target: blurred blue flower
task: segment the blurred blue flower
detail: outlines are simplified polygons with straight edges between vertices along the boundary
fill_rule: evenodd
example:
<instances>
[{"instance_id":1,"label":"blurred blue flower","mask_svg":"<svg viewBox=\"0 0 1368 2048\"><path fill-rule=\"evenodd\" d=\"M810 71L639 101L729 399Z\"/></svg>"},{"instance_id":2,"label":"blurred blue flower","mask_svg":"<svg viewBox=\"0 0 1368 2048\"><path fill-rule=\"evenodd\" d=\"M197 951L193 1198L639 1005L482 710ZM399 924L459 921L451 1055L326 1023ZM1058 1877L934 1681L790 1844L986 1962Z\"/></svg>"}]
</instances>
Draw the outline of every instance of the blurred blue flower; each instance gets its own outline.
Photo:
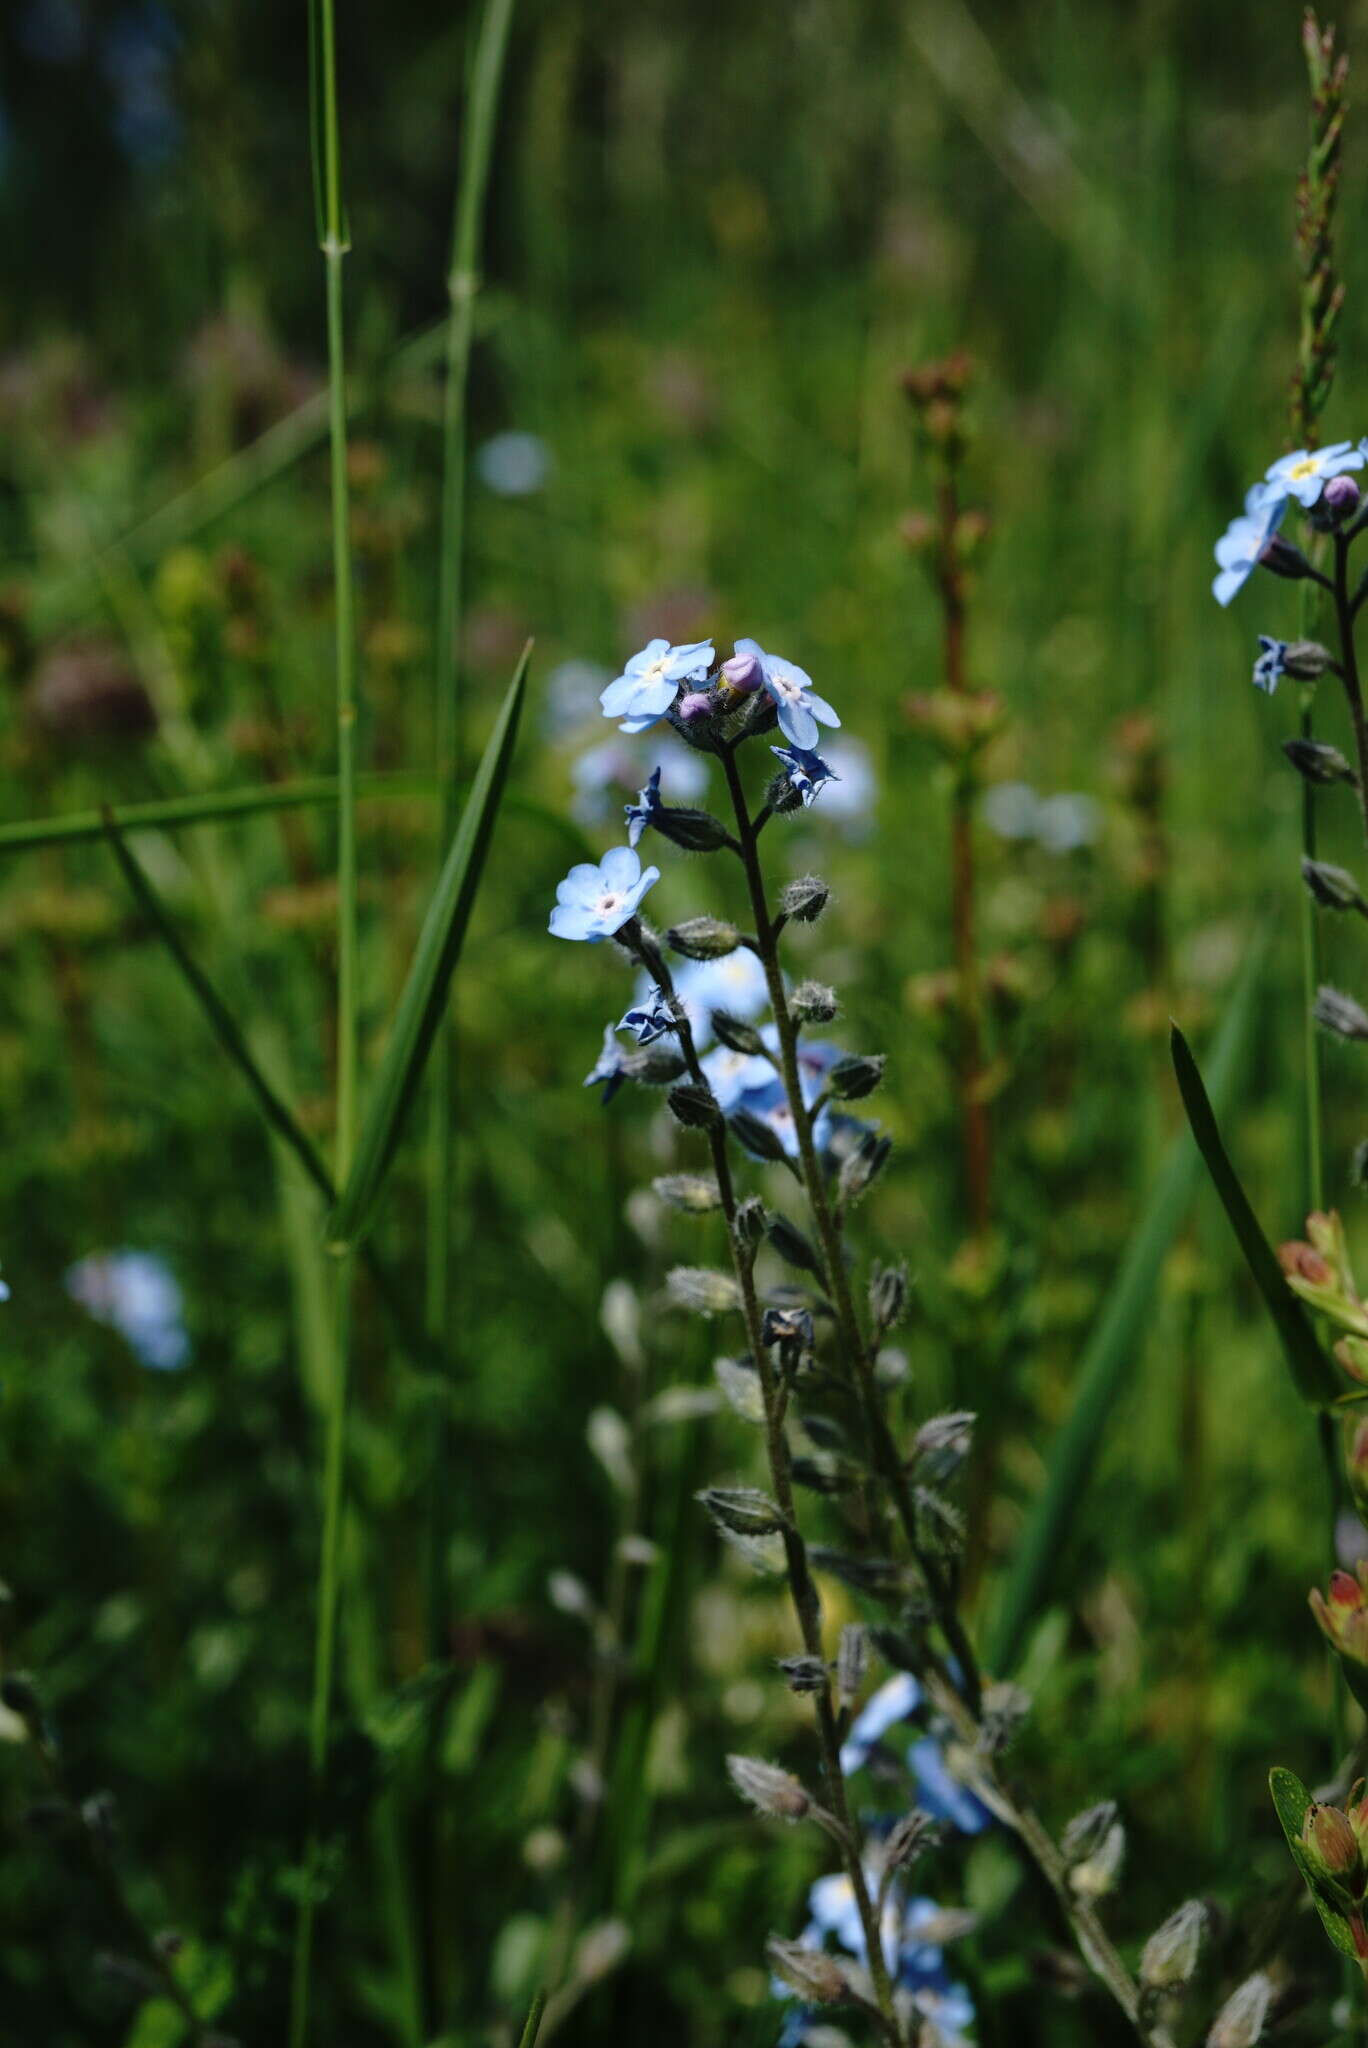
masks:
<instances>
[{"instance_id":1,"label":"blurred blue flower","mask_svg":"<svg viewBox=\"0 0 1368 2048\"><path fill-rule=\"evenodd\" d=\"M2 1279L0 1279L0 1302L8 1301L11 1297L11 1291L7 1283Z\"/></svg>"},{"instance_id":2,"label":"blurred blue flower","mask_svg":"<svg viewBox=\"0 0 1368 2048\"><path fill-rule=\"evenodd\" d=\"M1011 840L1027 840L1035 838L1040 805L1040 801L1033 787L1025 782L1013 781L995 784L985 792L982 802L983 818L998 836Z\"/></svg>"},{"instance_id":3,"label":"blurred blue flower","mask_svg":"<svg viewBox=\"0 0 1368 2048\"><path fill-rule=\"evenodd\" d=\"M638 855L629 847L610 848L599 864L577 863L557 886L557 904L550 914L549 932L562 938L597 942L612 936L635 915L643 897L660 877L660 871L652 865L643 872Z\"/></svg>"},{"instance_id":4,"label":"blurred blue flower","mask_svg":"<svg viewBox=\"0 0 1368 2048\"><path fill-rule=\"evenodd\" d=\"M834 772L815 752L797 746L790 748L771 747L771 752L777 756L786 769L789 783L801 798L804 807L810 806L826 782L840 779Z\"/></svg>"},{"instance_id":5,"label":"blurred blue flower","mask_svg":"<svg viewBox=\"0 0 1368 2048\"><path fill-rule=\"evenodd\" d=\"M1260 633L1259 642L1261 651L1253 666L1252 679L1255 686L1270 695L1274 694L1279 680L1285 672L1285 660L1289 643Z\"/></svg>"},{"instance_id":6,"label":"blurred blue flower","mask_svg":"<svg viewBox=\"0 0 1368 2048\"><path fill-rule=\"evenodd\" d=\"M991 1825L993 1816L982 1801L949 1770L940 1741L928 1734L912 1745L907 1752L907 1760L917 1782L917 1804L934 1818L944 1820L964 1834L977 1834Z\"/></svg>"},{"instance_id":7,"label":"blurred blue flower","mask_svg":"<svg viewBox=\"0 0 1368 2048\"><path fill-rule=\"evenodd\" d=\"M645 1003L634 1005L627 1010L616 1027L619 1032L626 1030L631 1031L639 1045L647 1045L674 1029L674 1020L670 1007L660 987L652 987Z\"/></svg>"},{"instance_id":8,"label":"blurred blue flower","mask_svg":"<svg viewBox=\"0 0 1368 2048\"><path fill-rule=\"evenodd\" d=\"M907 1719L922 1704L922 1688L914 1676L906 1672L897 1672L874 1692L854 1720L840 1754L841 1771L848 1776L864 1766L873 1747L897 1722Z\"/></svg>"},{"instance_id":9,"label":"blurred blue flower","mask_svg":"<svg viewBox=\"0 0 1368 2048\"><path fill-rule=\"evenodd\" d=\"M625 740L616 736L583 752L572 765L571 771L575 792L572 808L577 819L585 824L607 821L619 802L639 791L641 758ZM708 775L704 757L671 737L660 745L661 793L675 802L693 803L707 791Z\"/></svg>"},{"instance_id":10,"label":"blurred blue flower","mask_svg":"<svg viewBox=\"0 0 1368 2048\"><path fill-rule=\"evenodd\" d=\"M1212 583L1213 595L1222 606L1228 606L1256 567L1263 546L1280 525L1287 506L1287 496L1269 495L1266 483L1252 486L1246 496L1244 513L1231 521L1225 533L1217 542L1214 550L1219 572Z\"/></svg>"},{"instance_id":11,"label":"blurred blue flower","mask_svg":"<svg viewBox=\"0 0 1368 2048\"><path fill-rule=\"evenodd\" d=\"M1045 850L1058 854L1074 851L1093 843L1099 833L1099 811L1095 800L1084 793L1065 792L1041 800L1036 819L1036 839Z\"/></svg>"},{"instance_id":12,"label":"blurred blue flower","mask_svg":"<svg viewBox=\"0 0 1368 2048\"><path fill-rule=\"evenodd\" d=\"M796 1125L782 1080L775 1078L762 1086L744 1089L734 1107L743 1109L769 1127L789 1157L798 1158L799 1150ZM814 1145L820 1155L830 1141L832 1125L829 1113L824 1110L816 1117L813 1128ZM809 1087L804 1078L803 1095L809 1108L818 1091L818 1083Z\"/></svg>"},{"instance_id":13,"label":"blurred blue flower","mask_svg":"<svg viewBox=\"0 0 1368 2048\"><path fill-rule=\"evenodd\" d=\"M768 1005L769 993L763 966L755 954L743 946L728 955L713 960L684 962L674 975L675 991L688 1016L697 1049L703 1050L713 1038L712 1011L722 1009L743 1020L752 1020Z\"/></svg>"},{"instance_id":14,"label":"blurred blue flower","mask_svg":"<svg viewBox=\"0 0 1368 2048\"><path fill-rule=\"evenodd\" d=\"M627 1056L616 1035L619 1027L610 1024L605 1027L604 1040L598 1059L582 1084L586 1087L603 1084L604 1092L601 1099L604 1107L610 1102L628 1077L626 1067Z\"/></svg>"},{"instance_id":15,"label":"blurred blue flower","mask_svg":"<svg viewBox=\"0 0 1368 2048\"><path fill-rule=\"evenodd\" d=\"M773 1077L774 1070L769 1060L761 1055L747 1055L718 1044L701 1061L702 1069L720 1109L725 1115L737 1106L745 1092L764 1086Z\"/></svg>"},{"instance_id":16,"label":"blurred blue flower","mask_svg":"<svg viewBox=\"0 0 1368 2048\"><path fill-rule=\"evenodd\" d=\"M86 1257L69 1267L64 1282L69 1295L98 1322L119 1332L143 1365L155 1370L172 1371L186 1364L191 1347L183 1323L183 1299L179 1285L166 1262L157 1255L125 1248Z\"/></svg>"},{"instance_id":17,"label":"blurred blue flower","mask_svg":"<svg viewBox=\"0 0 1368 2048\"><path fill-rule=\"evenodd\" d=\"M611 678L612 671L600 663L572 657L557 664L548 675L543 696L543 723L551 738L565 737L598 716L600 694Z\"/></svg>"},{"instance_id":18,"label":"blurred blue flower","mask_svg":"<svg viewBox=\"0 0 1368 2048\"><path fill-rule=\"evenodd\" d=\"M1304 507L1310 507L1318 500L1325 483L1335 476L1364 467L1365 457L1362 447L1345 440L1320 450L1297 450L1278 459L1266 471L1264 489L1269 499L1276 500L1290 495Z\"/></svg>"},{"instance_id":19,"label":"blurred blue flower","mask_svg":"<svg viewBox=\"0 0 1368 2048\"><path fill-rule=\"evenodd\" d=\"M966 2038L966 2030L972 2026L976 2016L972 1998L966 1986L949 1982L948 1973L942 1971L937 1981L911 1987L915 2006L931 2029L929 2038L923 2033L928 2048L960 2048Z\"/></svg>"},{"instance_id":20,"label":"blurred blue flower","mask_svg":"<svg viewBox=\"0 0 1368 2048\"><path fill-rule=\"evenodd\" d=\"M482 444L476 455L475 466L481 481L499 496L520 497L534 495L544 487L550 476L552 465L550 450L540 437L526 431L508 430L497 434Z\"/></svg>"},{"instance_id":21,"label":"blurred blue flower","mask_svg":"<svg viewBox=\"0 0 1368 2048\"><path fill-rule=\"evenodd\" d=\"M629 844L634 847L638 844L642 831L653 822L661 808L660 795L661 768L657 764L646 783L640 790L635 803L629 803L625 807Z\"/></svg>"},{"instance_id":22,"label":"blurred blue flower","mask_svg":"<svg viewBox=\"0 0 1368 2048\"><path fill-rule=\"evenodd\" d=\"M622 674L609 684L599 698L604 715L622 720L621 731L632 733L643 731L662 717L674 702L680 683L705 677L715 655L712 642L673 646L663 638L656 638L629 659Z\"/></svg>"},{"instance_id":23,"label":"blurred blue flower","mask_svg":"<svg viewBox=\"0 0 1368 2048\"><path fill-rule=\"evenodd\" d=\"M759 659L763 671L764 686L776 705L779 727L793 746L806 750L814 746L818 736L818 721L830 727L839 727L841 722L833 708L814 691L810 677L805 671L781 657L768 654L752 639L744 638L735 642L736 654L750 654Z\"/></svg>"}]
</instances>

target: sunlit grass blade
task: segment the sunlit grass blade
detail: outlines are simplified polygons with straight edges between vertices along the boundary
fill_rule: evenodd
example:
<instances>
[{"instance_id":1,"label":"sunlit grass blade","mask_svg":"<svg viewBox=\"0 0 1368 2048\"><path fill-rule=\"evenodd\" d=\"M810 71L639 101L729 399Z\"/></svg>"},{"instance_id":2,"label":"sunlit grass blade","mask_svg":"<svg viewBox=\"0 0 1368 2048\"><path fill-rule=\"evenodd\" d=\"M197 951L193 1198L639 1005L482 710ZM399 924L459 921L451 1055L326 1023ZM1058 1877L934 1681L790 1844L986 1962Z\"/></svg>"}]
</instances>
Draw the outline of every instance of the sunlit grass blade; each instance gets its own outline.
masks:
<instances>
[{"instance_id":1,"label":"sunlit grass blade","mask_svg":"<svg viewBox=\"0 0 1368 2048\"><path fill-rule=\"evenodd\" d=\"M329 1223L329 1242L336 1251L354 1245L371 1217L442 1016L486 858L514 750L531 649L530 641L523 651L480 764L456 834L434 890L345 1185Z\"/></svg>"},{"instance_id":2,"label":"sunlit grass blade","mask_svg":"<svg viewBox=\"0 0 1368 2048\"><path fill-rule=\"evenodd\" d=\"M1172 1143L1079 1365L1074 1405L1049 1448L1046 1483L1027 1516L988 1634L986 1667L996 1675L1006 1674L1018 1657L1028 1628L1045 1595L1053 1569L1087 1485L1106 1426L1144 1332L1162 1263L1192 1201L1201 1162L1195 1149L1184 1135ZM1255 1011L1254 999L1263 948L1253 954L1232 997L1218 1033L1209 1069L1212 1096L1222 1107L1229 1098L1248 1047Z\"/></svg>"},{"instance_id":3,"label":"sunlit grass blade","mask_svg":"<svg viewBox=\"0 0 1368 2048\"><path fill-rule=\"evenodd\" d=\"M1290 1290L1276 1256L1262 1230L1225 1149L1207 1092L1183 1033L1175 1023L1171 1030L1171 1050L1175 1072L1193 1137L1224 1208L1252 1276L1280 1338L1297 1392L1311 1405L1322 1407L1334 1401L1340 1388L1302 1305Z\"/></svg>"}]
</instances>

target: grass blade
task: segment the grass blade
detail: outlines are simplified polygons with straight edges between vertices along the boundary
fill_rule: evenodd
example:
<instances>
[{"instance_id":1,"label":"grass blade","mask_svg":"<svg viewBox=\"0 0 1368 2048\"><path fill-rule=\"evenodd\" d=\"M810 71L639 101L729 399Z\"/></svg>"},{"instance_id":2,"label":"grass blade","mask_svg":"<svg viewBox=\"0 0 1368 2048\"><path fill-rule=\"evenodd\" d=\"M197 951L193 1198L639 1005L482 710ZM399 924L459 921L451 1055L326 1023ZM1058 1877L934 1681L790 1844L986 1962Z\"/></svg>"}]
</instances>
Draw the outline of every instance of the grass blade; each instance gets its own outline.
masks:
<instances>
[{"instance_id":1,"label":"grass blade","mask_svg":"<svg viewBox=\"0 0 1368 2048\"><path fill-rule=\"evenodd\" d=\"M278 811L336 804L338 793L337 777L325 776L210 794L157 800L0 825L0 854L32 850L53 845L92 842L108 836L111 822L121 832L230 821ZM358 778L358 795L366 799L435 795L436 785L430 773L402 772L375 773Z\"/></svg>"},{"instance_id":2,"label":"grass blade","mask_svg":"<svg viewBox=\"0 0 1368 2048\"><path fill-rule=\"evenodd\" d=\"M533 1999L520 2040L520 2048L535 2048L538 2037L547 2000L545 1990L538 1992Z\"/></svg>"},{"instance_id":3,"label":"grass blade","mask_svg":"<svg viewBox=\"0 0 1368 2048\"><path fill-rule=\"evenodd\" d=\"M1251 1207L1225 1149L1207 1092L1183 1033L1175 1023L1171 1031L1171 1052L1178 1084L1195 1142L1224 1208L1252 1276L1280 1338L1297 1392L1311 1405L1322 1407L1334 1401L1340 1386L1314 1334L1310 1319L1292 1291Z\"/></svg>"},{"instance_id":4,"label":"grass blade","mask_svg":"<svg viewBox=\"0 0 1368 2048\"><path fill-rule=\"evenodd\" d=\"M987 1642L986 1668L1004 1677L1020 1654L1027 1628L1039 1607L1095 1461L1095 1455L1142 1332L1162 1262L1187 1213L1196 1185L1201 1160L1184 1135L1172 1143L1080 1363L1073 1407L1051 1444L1046 1481L1029 1513L995 1611ZM1263 951L1259 948L1246 967L1221 1024L1210 1065L1212 1094L1222 1106L1229 1098L1249 1042L1255 1011L1254 998Z\"/></svg>"},{"instance_id":5,"label":"grass blade","mask_svg":"<svg viewBox=\"0 0 1368 2048\"><path fill-rule=\"evenodd\" d=\"M456 834L443 865L424 923L350 1170L329 1224L329 1246L340 1253L356 1242L370 1219L443 1013L490 842L516 740L531 649L530 641L522 654L479 767Z\"/></svg>"}]
</instances>

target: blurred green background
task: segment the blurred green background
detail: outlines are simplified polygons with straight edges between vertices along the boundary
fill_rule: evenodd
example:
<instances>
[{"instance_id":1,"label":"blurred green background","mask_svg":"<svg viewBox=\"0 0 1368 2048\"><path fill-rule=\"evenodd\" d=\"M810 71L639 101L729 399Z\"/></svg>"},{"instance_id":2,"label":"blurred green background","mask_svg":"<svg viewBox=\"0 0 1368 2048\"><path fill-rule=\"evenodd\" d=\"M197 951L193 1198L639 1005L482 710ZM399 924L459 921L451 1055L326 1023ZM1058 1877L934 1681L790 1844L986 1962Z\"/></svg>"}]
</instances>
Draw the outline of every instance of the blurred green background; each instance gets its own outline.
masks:
<instances>
[{"instance_id":1,"label":"blurred green background","mask_svg":"<svg viewBox=\"0 0 1368 2048\"><path fill-rule=\"evenodd\" d=\"M1269 583L1221 614L1208 596L1211 544L1283 441L1295 325L1291 190L1307 123L1295 9L864 0L754 7L533 0L516 11L495 161L475 359L463 723L472 762L524 636L536 635L532 708L461 973L456 1381L415 1368L361 1288L333 1890L323 1925L321 2039L399 2041L391 1910L407 1884L434 2004L454 2043L507 2037L537 1979L548 1928L626 1922L631 1948L564 2019L565 2041L772 2041L762 1936L798 1926L817 1852L742 1816L720 1768L726 1749L803 1756L797 1709L767 1668L789 1641L778 1595L726 1566L689 1493L752 1455L734 1420L660 1393L711 1386L711 1333L661 1309L663 1270L699 1256L697 1228L634 1191L692 1153L645 1095L601 1107L580 1086L627 986L610 951L551 944L544 920L565 866L620 839L618 804L573 767L608 737L595 692L647 638L753 635L805 665L867 755L872 790L854 817L819 805L769 846L782 871L827 873L835 902L800 955L842 991L845 1044L891 1055L879 1112L898 1149L860 1224L865 1247L910 1258L920 1291L907 1345L920 1413L963 1404L985 1418L971 1554L974 1620L988 1616L1084 1349L1178 1122L1164 1036L1172 1012L1203 1045L1259 932L1269 933L1229 1136L1274 1238L1304 1214L1295 780L1277 757L1296 707L1250 690L1255 631L1294 632L1297 595ZM131 1890L151 1924L183 1927L243 2042L278 2040L299 1852L317 1526L318 1218L97 844L0 851L0 1181L3 1662L36 1674L78 1792L113 1791ZM0 798L5 822L329 772L332 638L320 270L310 200L304 6L12 0L0 16ZM1218 1901L1230 1967L1256 1941L1287 1874L1264 1788L1270 1762L1326 1775L1330 1682L1303 1600L1327 1553L1317 1446L1205 1188L1176 1232L1018 1674L1036 1696L1020 1759L1052 1824L1103 1795L1122 1800L1133 1838L1115 1931L1138 1939L1189 1889ZM430 762L444 271L474 18L469 7L339 6L364 754L370 770ZM947 772L913 708L940 681L937 609L899 524L930 499L898 373L955 345L976 358L969 495L993 520L969 622L971 675L1005 703L985 780L1087 798L1082 845L976 831L994 1050L995 1233L968 1244L948 1061ZM137 841L189 940L317 1137L330 1129L333 828L318 808ZM23 1825L36 1785L18 1742L0 1749L0 2041L31 2048L176 2041L175 2020L94 1965L119 1938L63 1847ZM570 1855L592 1683L587 1631L547 1596L558 1569L600 1592L623 1507L585 1438L592 1412L657 1400L638 1423L645 1567L604 1812L585 1855ZM986 2045L1112 2039L1101 2008L1040 1984L1058 1929L998 1838L944 1853L934 1887L985 1912L968 1960ZM435 806L409 792L363 810L364 1022L369 1063L402 980L435 861ZM164 1258L183 1291L191 1361L156 1373L69 1296L73 1262L124 1245ZM1342 199L1347 303L1326 438L1360 434L1368 127L1351 111ZM456 1431L444 1611L428 1626L419 1564L439 1418ZM420 1304L423 1150L410 1134L378 1241ZM1353 1215L1354 1061L1329 1045L1330 1191ZM659 922L726 900L711 868L666 850ZM642 1363L629 1339L604 1334L604 1287L635 1289ZM1326 931L1329 978L1363 994L1352 934ZM1353 817L1326 804L1325 853L1352 857ZM1287 1932L1322 1985L1328 1961L1299 1917ZM1352 55L1366 50L1361 6L1340 17Z\"/></svg>"}]
</instances>

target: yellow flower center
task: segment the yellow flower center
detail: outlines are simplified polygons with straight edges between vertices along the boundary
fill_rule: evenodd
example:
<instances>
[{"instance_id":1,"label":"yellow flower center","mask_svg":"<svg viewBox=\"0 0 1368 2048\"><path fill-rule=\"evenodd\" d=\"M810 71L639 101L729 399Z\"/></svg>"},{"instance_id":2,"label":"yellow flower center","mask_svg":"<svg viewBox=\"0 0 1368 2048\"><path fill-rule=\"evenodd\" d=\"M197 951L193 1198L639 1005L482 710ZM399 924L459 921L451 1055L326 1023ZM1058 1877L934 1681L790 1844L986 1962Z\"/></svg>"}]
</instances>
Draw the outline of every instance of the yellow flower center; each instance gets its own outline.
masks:
<instances>
[{"instance_id":1,"label":"yellow flower center","mask_svg":"<svg viewBox=\"0 0 1368 2048\"><path fill-rule=\"evenodd\" d=\"M1298 481L1317 474L1320 466L1320 458L1315 455L1309 455L1295 465L1288 473L1288 481Z\"/></svg>"}]
</instances>

